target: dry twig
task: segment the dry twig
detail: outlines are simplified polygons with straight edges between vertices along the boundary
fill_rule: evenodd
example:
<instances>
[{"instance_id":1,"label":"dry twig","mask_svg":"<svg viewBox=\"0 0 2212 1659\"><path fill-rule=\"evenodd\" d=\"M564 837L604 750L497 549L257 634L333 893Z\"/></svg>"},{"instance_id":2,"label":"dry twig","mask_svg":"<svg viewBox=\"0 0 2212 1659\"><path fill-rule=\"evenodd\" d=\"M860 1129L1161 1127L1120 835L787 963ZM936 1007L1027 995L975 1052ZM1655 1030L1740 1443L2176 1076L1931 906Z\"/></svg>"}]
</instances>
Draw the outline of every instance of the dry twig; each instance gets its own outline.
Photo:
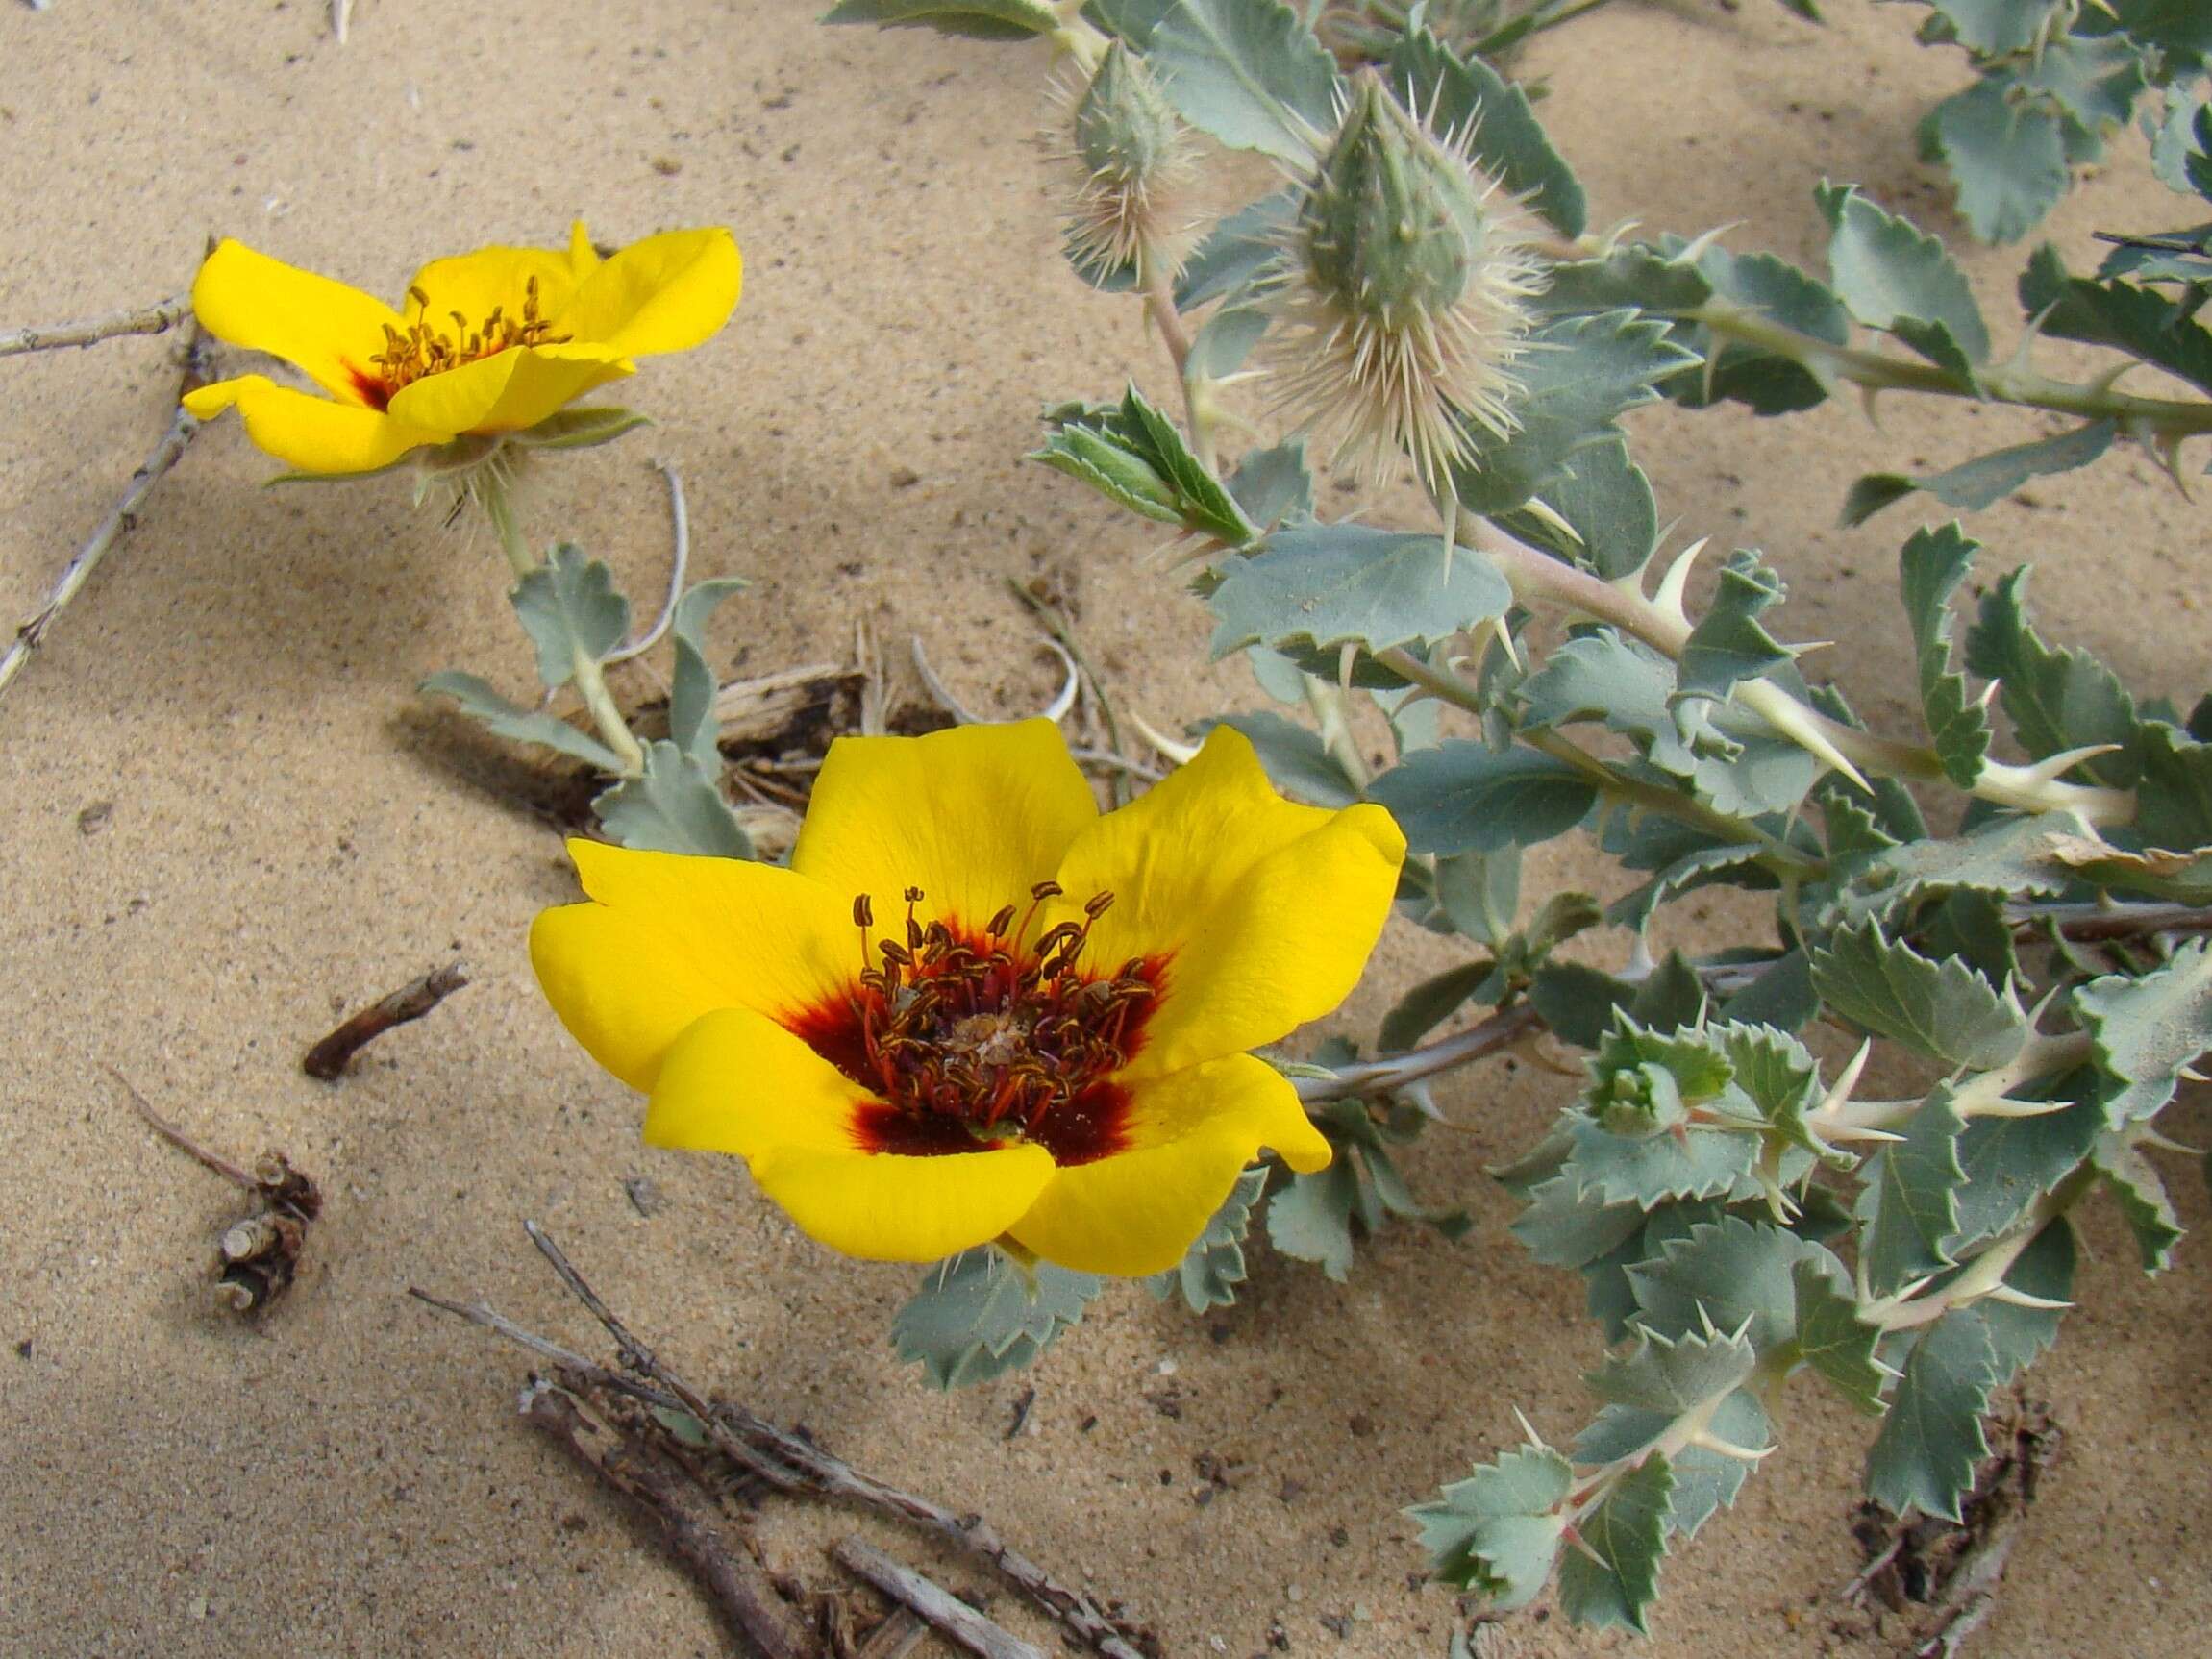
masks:
<instances>
[{"instance_id":1,"label":"dry twig","mask_svg":"<svg viewBox=\"0 0 2212 1659\"><path fill-rule=\"evenodd\" d=\"M1039 1650L918 1572L908 1569L857 1537L846 1537L832 1551L839 1563L901 1605L906 1606L953 1640L984 1659L1044 1659Z\"/></svg>"},{"instance_id":2,"label":"dry twig","mask_svg":"<svg viewBox=\"0 0 2212 1659\"><path fill-rule=\"evenodd\" d=\"M327 1081L338 1078L357 1051L396 1026L423 1018L450 995L469 982L462 964L457 961L427 973L354 1014L312 1046L302 1060L302 1069L311 1077Z\"/></svg>"},{"instance_id":3,"label":"dry twig","mask_svg":"<svg viewBox=\"0 0 2212 1659\"><path fill-rule=\"evenodd\" d=\"M0 357L47 350L84 347L113 337L154 334L169 331L191 312L189 295L177 295L146 307L133 308L57 325L23 328L0 334Z\"/></svg>"},{"instance_id":4,"label":"dry twig","mask_svg":"<svg viewBox=\"0 0 2212 1659\"><path fill-rule=\"evenodd\" d=\"M562 1280L614 1339L625 1366L659 1386L648 1386L599 1366L518 1325L483 1303L461 1304L410 1288L410 1296L506 1337L589 1380L652 1403L686 1411L733 1462L783 1488L810 1488L827 1496L853 1499L935 1533L984 1560L1106 1659L1157 1659L1156 1643L1100 1608L1083 1592L1061 1583L1039 1566L1009 1547L980 1515L964 1516L856 1470L802 1435L781 1428L733 1402L709 1403L675 1374L616 1318L539 1226L526 1222L526 1230Z\"/></svg>"},{"instance_id":5,"label":"dry twig","mask_svg":"<svg viewBox=\"0 0 2212 1659\"><path fill-rule=\"evenodd\" d=\"M65 567L44 606L22 625L0 663L0 693L22 669L66 606L74 599L118 539L136 526L145 502L155 485L176 465L203 423L182 406L181 398L205 383L209 375L206 343L195 317L187 331L178 405L165 434L133 476L125 493Z\"/></svg>"},{"instance_id":6,"label":"dry twig","mask_svg":"<svg viewBox=\"0 0 2212 1659\"><path fill-rule=\"evenodd\" d=\"M608 1484L641 1507L659 1525L672 1552L701 1580L732 1622L766 1659L808 1659L810 1647L761 1565L741 1549L731 1549L721 1539L713 1500L647 1438L627 1433L601 1416L580 1390L537 1377L525 1388L519 1399L520 1412Z\"/></svg>"},{"instance_id":7,"label":"dry twig","mask_svg":"<svg viewBox=\"0 0 2212 1659\"><path fill-rule=\"evenodd\" d=\"M255 1206L248 1215L226 1227L216 1242L221 1264L214 1289L215 1299L237 1314L263 1312L292 1285L304 1253L307 1227L320 1213L322 1199L316 1184L277 1151L260 1154L250 1171L211 1151L160 1115L130 1079L111 1065L109 1071L124 1088L143 1119L163 1138L212 1172L254 1195Z\"/></svg>"}]
</instances>

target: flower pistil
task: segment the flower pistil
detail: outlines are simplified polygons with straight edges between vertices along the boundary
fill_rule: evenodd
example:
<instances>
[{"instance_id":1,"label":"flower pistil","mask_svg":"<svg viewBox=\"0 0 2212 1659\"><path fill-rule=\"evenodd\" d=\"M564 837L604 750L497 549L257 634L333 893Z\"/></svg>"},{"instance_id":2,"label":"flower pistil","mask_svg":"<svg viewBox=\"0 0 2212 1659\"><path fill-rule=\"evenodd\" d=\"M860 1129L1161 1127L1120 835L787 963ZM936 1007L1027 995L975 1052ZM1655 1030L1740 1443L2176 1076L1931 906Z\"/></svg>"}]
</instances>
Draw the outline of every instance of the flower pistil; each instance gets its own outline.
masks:
<instances>
[{"instance_id":1,"label":"flower pistil","mask_svg":"<svg viewBox=\"0 0 2212 1659\"><path fill-rule=\"evenodd\" d=\"M1110 891L1092 895L1081 914L1027 936L1041 908L1063 892L1057 881L1033 885L1026 911L1007 904L976 934L943 919L921 920L922 889L904 890L907 911L900 936L875 939L872 896L856 897L852 916L861 934L862 967L846 996L812 1008L793 1025L796 1034L876 1100L859 1128L878 1149L920 1156L972 1150L979 1144L1026 1139L1043 1145L1059 1164L1081 1164L1120 1150L1127 1097L1113 1077L1134 1055L1159 993L1160 964L1138 957L1103 976L1081 961L1093 926L1114 902Z\"/></svg>"}]
</instances>

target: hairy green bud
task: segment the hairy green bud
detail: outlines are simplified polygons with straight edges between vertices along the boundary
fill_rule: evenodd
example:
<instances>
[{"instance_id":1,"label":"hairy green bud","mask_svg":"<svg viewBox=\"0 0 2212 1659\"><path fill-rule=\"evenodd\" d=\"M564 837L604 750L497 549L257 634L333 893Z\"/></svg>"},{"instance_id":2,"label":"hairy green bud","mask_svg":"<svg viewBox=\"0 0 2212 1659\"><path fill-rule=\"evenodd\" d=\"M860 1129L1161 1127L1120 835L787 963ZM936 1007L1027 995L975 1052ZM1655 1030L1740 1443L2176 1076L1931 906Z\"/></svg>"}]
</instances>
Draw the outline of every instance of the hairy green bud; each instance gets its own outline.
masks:
<instances>
[{"instance_id":1,"label":"hairy green bud","mask_svg":"<svg viewBox=\"0 0 2212 1659\"><path fill-rule=\"evenodd\" d=\"M1107 48L1095 73L1067 92L1068 136L1058 146L1073 182L1067 208L1070 253L1080 266L1109 271L1135 264L1141 280L1156 275L1172 278L1188 247L1187 227L1175 222L1171 211L1175 190L1191 172L1187 134L1144 61L1117 41Z\"/></svg>"},{"instance_id":2,"label":"hairy green bud","mask_svg":"<svg viewBox=\"0 0 2212 1659\"><path fill-rule=\"evenodd\" d=\"M1369 71L1355 82L1336 133L1303 185L1303 200L1285 240L1281 312L1288 325L1268 356L1284 387L1278 403L1301 415L1339 462L1352 461L1379 483L1405 454L1431 488L1441 488L1448 466L1467 453L1462 419L1501 434L1516 424L1509 404L1520 389L1509 369L1528 326L1525 302L1538 285L1510 197L1504 197L1450 136L1436 135L1400 106L1379 77Z\"/></svg>"}]
</instances>

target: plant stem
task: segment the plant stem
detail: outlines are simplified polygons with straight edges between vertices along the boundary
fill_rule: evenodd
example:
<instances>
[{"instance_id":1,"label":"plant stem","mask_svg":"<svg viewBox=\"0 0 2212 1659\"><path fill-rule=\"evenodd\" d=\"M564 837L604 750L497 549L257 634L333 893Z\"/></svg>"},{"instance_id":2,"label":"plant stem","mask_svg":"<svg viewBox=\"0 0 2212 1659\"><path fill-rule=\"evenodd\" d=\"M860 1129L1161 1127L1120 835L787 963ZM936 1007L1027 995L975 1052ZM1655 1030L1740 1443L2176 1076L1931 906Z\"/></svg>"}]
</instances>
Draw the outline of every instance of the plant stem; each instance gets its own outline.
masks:
<instances>
[{"instance_id":1,"label":"plant stem","mask_svg":"<svg viewBox=\"0 0 2212 1659\"><path fill-rule=\"evenodd\" d=\"M1825 873L1825 863L1790 847L1752 821L1721 812L1690 796L1623 774L1555 731L1517 731L1517 740L1578 770L1606 796L1679 821L1729 843L1760 848L1759 862L1784 879L1817 878ZM1475 692L1454 675L1434 669L1402 648L1389 648L1373 653L1374 660L1447 702L1479 715L1484 712Z\"/></svg>"},{"instance_id":2,"label":"plant stem","mask_svg":"<svg viewBox=\"0 0 2212 1659\"><path fill-rule=\"evenodd\" d=\"M2111 389L2109 385L2058 381L2027 369L1995 365L1976 368L1975 387L1961 386L1953 376L1936 365L1874 350L1836 345L1792 330L1757 312L1724 302L1712 301L1678 315L1726 338L1798 361L1825 383L1841 379L1870 391L1905 390L2045 409L2089 419L2112 419L2137 436L2148 431L2173 438L2212 433L2212 402L2140 397Z\"/></svg>"},{"instance_id":3,"label":"plant stem","mask_svg":"<svg viewBox=\"0 0 2212 1659\"><path fill-rule=\"evenodd\" d=\"M620 761L623 776L635 777L643 772L644 753L623 718L606 683L602 664L572 640L571 669L575 683L602 739ZM518 583L542 567L527 544L508 483L495 472L487 468L481 478L478 491Z\"/></svg>"},{"instance_id":4,"label":"plant stem","mask_svg":"<svg viewBox=\"0 0 2212 1659\"><path fill-rule=\"evenodd\" d=\"M1517 601L1527 606L1547 602L1613 627L1678 661L1693 631L1676 595L1665 589L1665 602L1645 597L1632 582L1612 583L1499 532L1482 537L1477 545L1507 580ZM1731 699L1823 757L1838 756L1856 768L1907 781L1943 782L1948 777L1934 750L1876 736L1815 710L1771 681L1744 680L1731 688ZM2134 818L2132 792L2074 784L2044 776L2038 768L1986 760L1968 793L1999 805L2033 811L2072 810L2093 825L2126 824Z\"/></svg>"},{"instance_id":5,"label":"plant stem","mask_svg":"<svg viewBox=\"0 0 2212 1659\"><path fill-rule=\"evenodd\" d=\"M1181 387L1194 456L1209 472L1215 471L1217 447L1216 425L1217 409L1211 391L1212 378L1191 367L1193 338L1175 300L1167 271L1152 268L1154 261L1139 255L1144 269L1141 289L1146 314L1158 330L1176 370Z\"/></svg>"}]
</instances>

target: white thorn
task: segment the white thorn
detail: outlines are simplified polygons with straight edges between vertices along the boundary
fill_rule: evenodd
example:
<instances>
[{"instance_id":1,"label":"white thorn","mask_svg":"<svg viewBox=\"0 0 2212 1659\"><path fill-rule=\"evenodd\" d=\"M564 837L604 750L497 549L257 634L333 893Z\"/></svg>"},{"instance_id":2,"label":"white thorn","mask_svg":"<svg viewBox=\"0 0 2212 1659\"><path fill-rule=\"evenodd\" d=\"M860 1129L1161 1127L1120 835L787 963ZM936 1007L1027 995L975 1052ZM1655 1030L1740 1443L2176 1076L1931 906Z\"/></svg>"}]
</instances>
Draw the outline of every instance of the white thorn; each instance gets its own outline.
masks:
<instances>
[{"instance_id":1,"label":"white thorn","mask_svg":"<svg viewBox=\"0 0 2212 1659\"><path fill-rule=\"evenodd\" d=\"M2075 1306L2071 1300L2046 1299L2021 1290L2001 1281L1987 1293L1987 1299L2028 1309L2047 1310L2058 1310Z\"/></svg>"},{"instance_id":2,"label":"white thorn","mask_svg":"<svg viewBox=\"0 0 2212 1659\"><path fill-rule=\"evenodd\" d=\"M1727 1441L1706 1430L1701 1430L1690 1436L1689 1445L1736 1461L1756 1465L1770 1455L1777 1448L1773 1446L1761 1449L1750 1449Z\"/></svg>"},{"instance_id":3,"label":"white thorn","mask_svg":"<svg viewBox=\"0 0 2212 1659\"><path fill-rule=\"evenodd\" d=\"M2056 781L2068 771L2101 755L2118 752L2118 744L2100 744L2080 747L2049 756L2024 769L2024 777L2037 784Z\"/></svg>"},{"instance_id":4,"label":"white thorn","mask_svg":"<svg viewBox=\"0 0 2212 1659\"><path fill-rule=\"evenodd\" d=\"M1353 640L1346 640L1339 646L1337 675L1339 690L1348 695L1353 687L1353 679L1357 660L1358 643Z\"/></svg>"},{"instance_id":5,"label":"white thorn","mask_svg":"<svg viewBox=\"0 0 2212 1659\"><path fill-rule=\"evenodd\" d=\"M1721 224L1701 235L1688 243L1667 262L1673 264L1685 266L1697 264L1705 253L1727 233L1741 226L1745 221L1739 220Z\"/></svg>"},{"instance_id":6,"label":"white thorn","mask_svg":"<svg viewBox=\"0 0 2212 1659\"><path fill-rule=\"evenodd\" d=\"M1128 716L1143 737L1161 755L1178 766L1186 764L1197 755L1200 747L1167 737L1151 725L1138 711L1131 709Z\"/></svg>"},{"instance_id":7,"label":"white thorn","mask_svg":"<svg viewBox=\"0 0 2212 1659\"><path fill-rule=\"evenodd\" d=\"M1684 603L1686 587L1694 564L1708 544L1707 538L1700 538L1684 549L1670 564L1653 600L1654 606L1670 614L1674 619L1686 625L1688 620Z\"/></svg>"}]
</instances>

